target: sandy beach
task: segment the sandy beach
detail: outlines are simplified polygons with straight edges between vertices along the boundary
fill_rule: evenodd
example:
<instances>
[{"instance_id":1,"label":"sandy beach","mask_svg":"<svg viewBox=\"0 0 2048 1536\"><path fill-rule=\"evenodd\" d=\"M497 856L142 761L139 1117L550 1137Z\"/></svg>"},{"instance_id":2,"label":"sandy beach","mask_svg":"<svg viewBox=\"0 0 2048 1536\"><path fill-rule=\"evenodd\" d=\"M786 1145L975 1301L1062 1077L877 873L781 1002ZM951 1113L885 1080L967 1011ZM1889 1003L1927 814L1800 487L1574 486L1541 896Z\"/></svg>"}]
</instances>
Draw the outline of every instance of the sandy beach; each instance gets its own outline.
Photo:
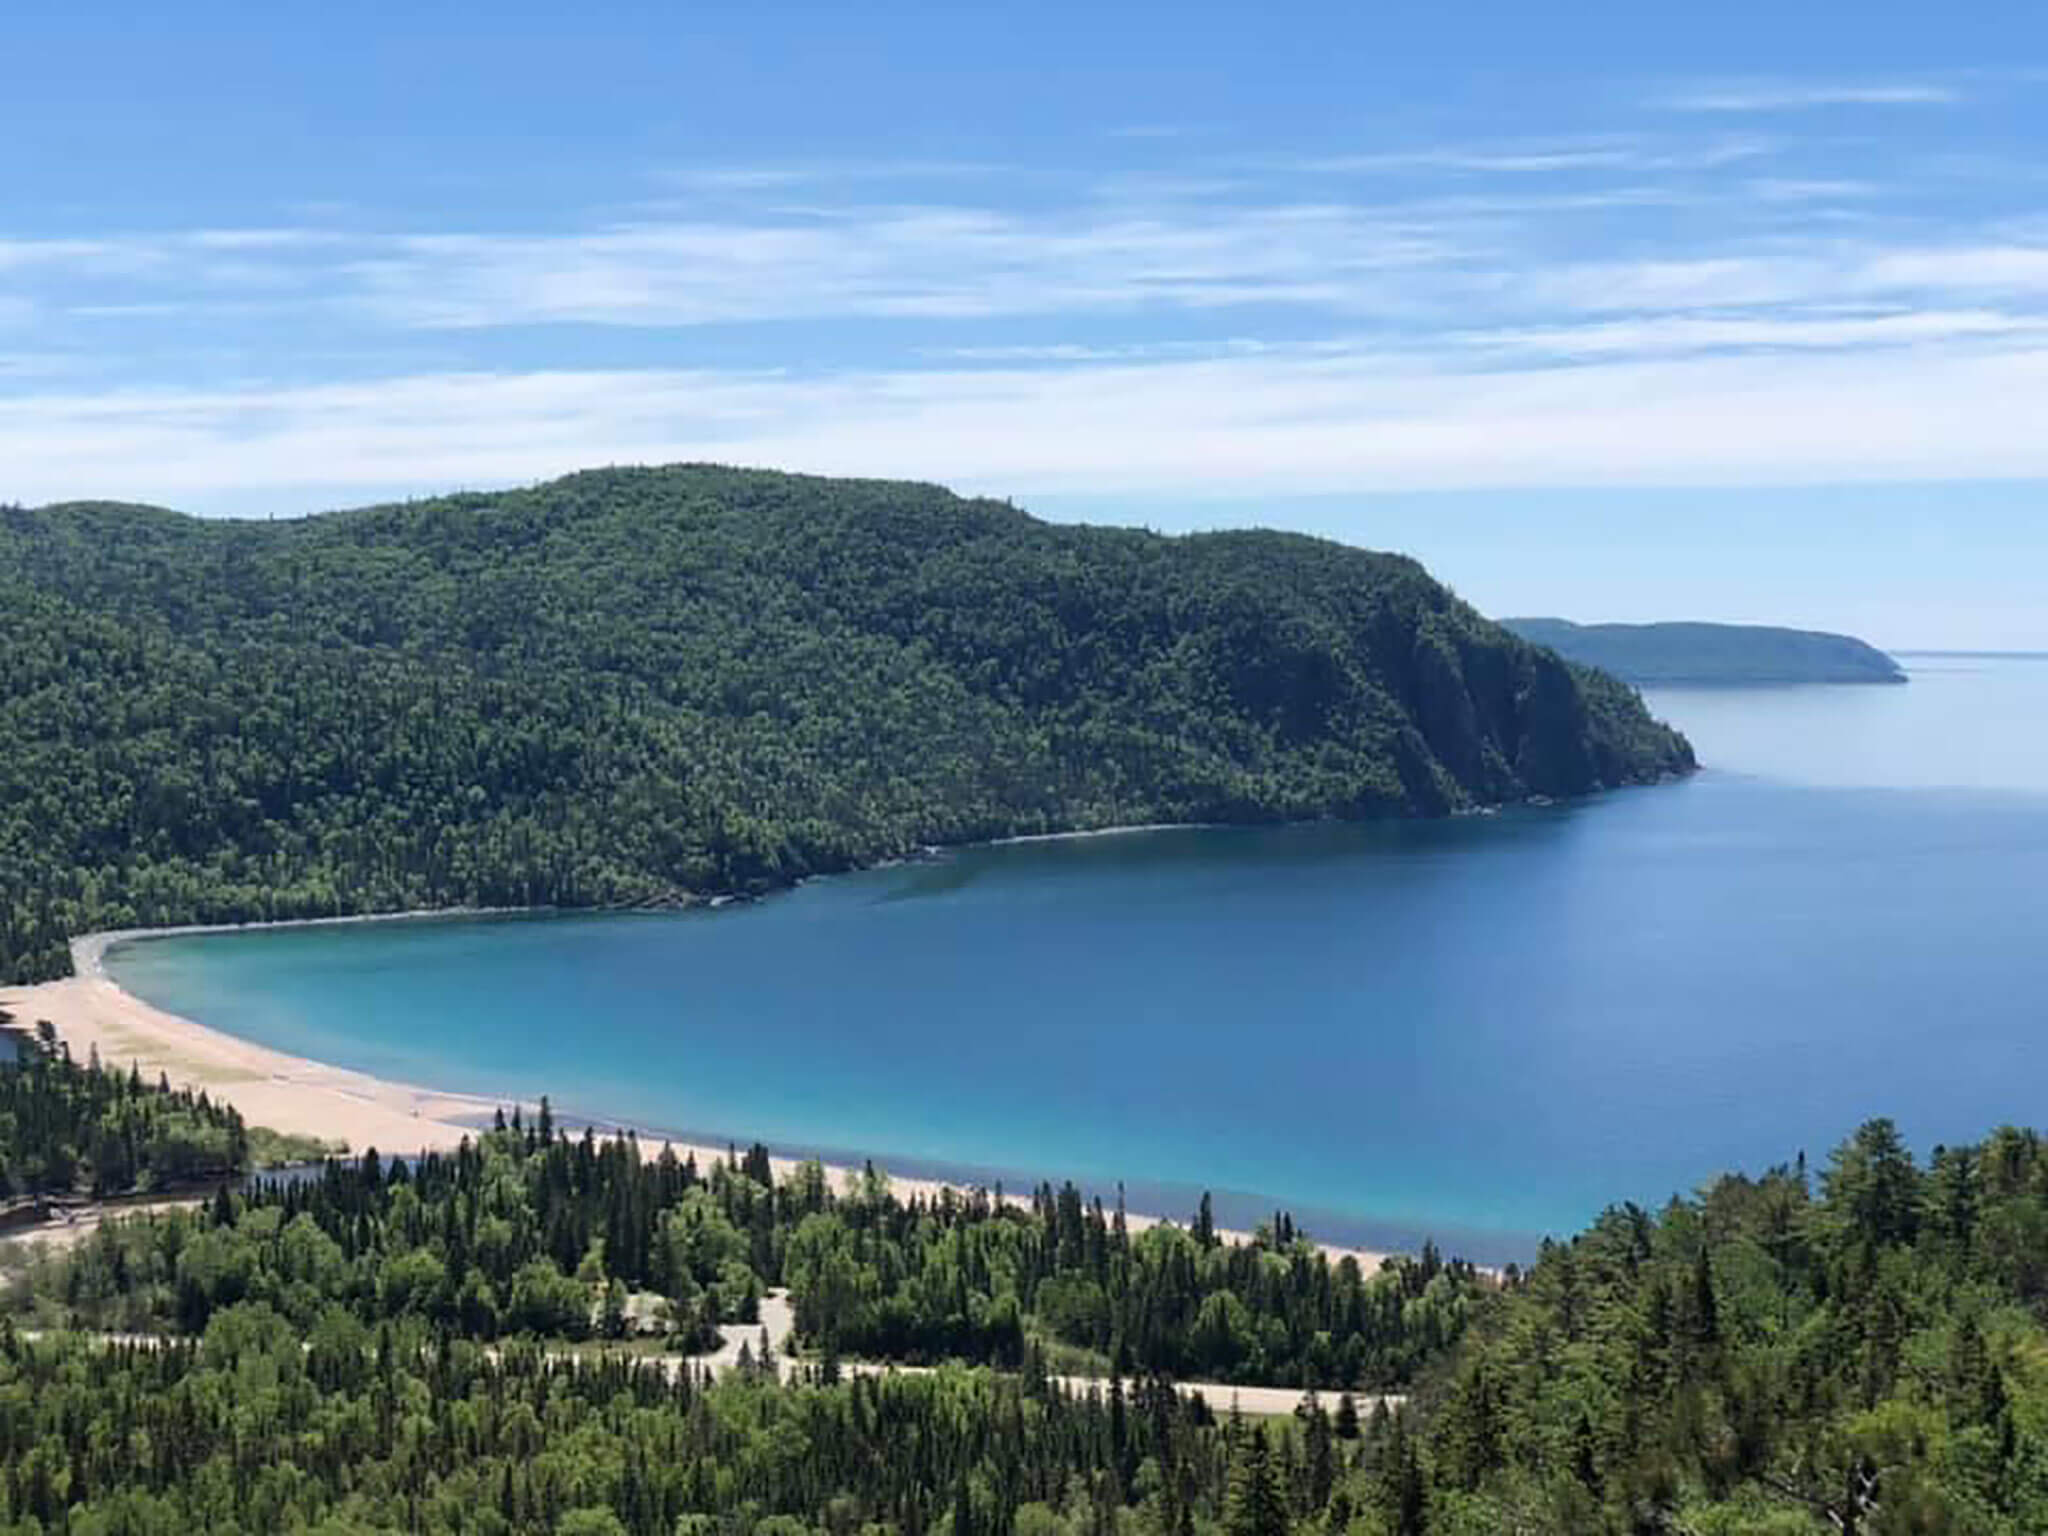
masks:
<instances>
[{"instance_id":1,"label":"sandy beach","mask_svg":"<svg viewBox=\"0 0 2048 1536\"><path fill-rule=\"evenodd\" d=\"M449 1150L487 1126L503 1100L404 1084L266 1048L160 1009L120 988L105 972L103 956L115 944L144 935L126 931L82 936L73 941L74 978L0 989L0 1010L11 1015L16 1032L27 1032L46 1020L78 1061L97 1051L101 1062L196 1088L233 1105L250 1124L342 1144L357 1153L373 1147L386 1156ZM640 1135L647 1156L657 1155L664 1144L704 1165L726 1156L729 1148ZM946 1189L966 1190L943 1181L890 1175L897 1196L934 1198ZM1388 1255L1370 1250L1324 1245L1331 1258L1353 1257L1370 1274ZM1128 1212L1128 1223L1137 1230L1171 1217L1166 1213ZM771 1162L779 1178L798 1166L798 1159L776 1156ZM854 1170L827 1165L827 1173L836 1186ZM1028 1204L1028 1196L1010 1192L1013 1203ZM426 918L476 914L422 914ZM399 920L360 917L341 921ZM529 1116L538 1105L522 1105Z\"/></svg>"}]
</instances>

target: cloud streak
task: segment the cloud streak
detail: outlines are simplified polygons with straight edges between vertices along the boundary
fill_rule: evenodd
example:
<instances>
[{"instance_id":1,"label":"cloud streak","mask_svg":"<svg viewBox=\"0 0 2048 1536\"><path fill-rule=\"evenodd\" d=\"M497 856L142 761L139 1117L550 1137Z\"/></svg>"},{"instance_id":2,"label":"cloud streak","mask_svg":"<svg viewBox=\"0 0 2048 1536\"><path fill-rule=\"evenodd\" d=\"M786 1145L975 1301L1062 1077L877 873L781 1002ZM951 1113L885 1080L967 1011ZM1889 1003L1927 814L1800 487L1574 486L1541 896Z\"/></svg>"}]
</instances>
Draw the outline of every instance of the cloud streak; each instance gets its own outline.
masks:
<instances>
[{"instance_id":1,"label":"cloud streak","mask_svg":"<svg viewBox=\"0 0 2048 1536\"><path fill-rule=\"evenodd\" d=\"M1208 359L819 375L683 370L430 374L315 387L49 395L0 401L0 497L30 501L75 494L204 500L224 490L274 490L283 510L302 510L293 488L340 485L371 495L392 487L504 484L597 463L714 459L841 474L918 476L996 493L1137 492L1191 496L1569 485L1728 485L2048 475L2048 446L2032 403L2048 396L2048 341L2023 327L1982 345L1996 326L1960 317L1934 341L1901 334L1897 368L1822 347L1772 355L1638 356L1625 337L1596 366L1556 367L1515 363L1456 372L1396 351L1227 356Z\"/></svg>"},{"instance_id":2,"label":"cloud streak","mask_svg":"<svg viewBox=\"0 0 2048 1536\"><path fill-rule=\"evenodd\" d=\"M1746 179L1714 201L1668 204L1726 211L1715 237L1616 260L1574 255L1568 220L1651 210L1678 193L1628 184L1551 197L1482 196L1405 205L1321 201L1169 203L1147 209L1064 208L1030 215L974 206L851 208L823 218L643 222L559 233L407 233L360 235L284 230L0 244L0 316L172 314L228 304L323 313L394 334L557 326L667 329L832 319L968 323L1008 317L1212 315L1220 311L1284 308L1421 330L1477 315L1513 321L1626 311L1678 312L1778 304L1913 299L1933 308L1966 307L1990 298L2048 302L2048 233L2021 223L1943 244L1900 238L1865 220L1853 238L1829 232L1814 205L1873 195L1868 185L1839 180Z\"/></svg>"},{"instance_id":3,"label":"cloud streak","mask_svg":"<svg viewBox=\"0 0 2048 1536\"><path fill-rule=\"evenodd\" d=\"M1759 83L1693 91L1669 97L1657 103L1671 110L1706 113L1777 113L1830 107L1955 105L1965 100L1961 92L1949 86L1933 83L1846 84L1810 83Z\"/></svg>"},{"instance_id":4,"label":"cloud streak","mask_svg":"<svg viewBox=\"0 0 2048 1536\"><path fill-rule=\"evenodd\" d=\"M1389 151L1301 157L1271 162L1276 166L1307 175L1375 176L1396 173L1459 173L1520 179L1548 177L1571 173L1622 172L1633 174L1713 170L1769 154L1771 142L1754 136L1722 138L1696 144L1674 144L1636 134L1587 140L1529 141L1489 144L1453 144Z\"/></svg>"},{"instance_id":5,"label":"cloud streak","mask_svg":"<svg viewBox=\"0 0 2048 1536\"><path fill-rule=\"evenodd\" d=\"M1201 213L1024 218L987 208L941 207L870 211L800 224L655 223L561 236L401 236L347 269L359 296L391 324L428 328L469 328L509 324L686 325L841 315L886 318L963 318L1158 306L1194 310L1260 303L1338 305L1375 292L1375 275L1444 264L1465 257L1449 227L1339 205L1299 204Z\"/></svg>"},{"instance_id":6,"label":"cloud streak","mask_svg":"<svg viewBox=\"0 0 2048 1536\"><path fill-rule=\"evenodd\" d=\"M1704 131L1460 142L1258 160L1223 150L1063 178L990 166L887 162L696 169L656 177L676 197L617 216L540 228L364 228L359 216L151 232L0 239L0 330L21 365L0 364L0 499L114 495L208 503L234 489L296 509L312 485L360 494L537 478L592 462L717 458L843 473L935 476L998 492L1138 490L1162 494L1595 484L1748 483L2048 473L2025 402L2042 398L2048 342L2048 229L2034 200L1968 221L1929 221L1894 156L1814 154L1774 123L1772 136ZM1763 83L1700 88L1686 110L1710 113L1935 103L1947 86Z\"/></svg>"}]
</instances>

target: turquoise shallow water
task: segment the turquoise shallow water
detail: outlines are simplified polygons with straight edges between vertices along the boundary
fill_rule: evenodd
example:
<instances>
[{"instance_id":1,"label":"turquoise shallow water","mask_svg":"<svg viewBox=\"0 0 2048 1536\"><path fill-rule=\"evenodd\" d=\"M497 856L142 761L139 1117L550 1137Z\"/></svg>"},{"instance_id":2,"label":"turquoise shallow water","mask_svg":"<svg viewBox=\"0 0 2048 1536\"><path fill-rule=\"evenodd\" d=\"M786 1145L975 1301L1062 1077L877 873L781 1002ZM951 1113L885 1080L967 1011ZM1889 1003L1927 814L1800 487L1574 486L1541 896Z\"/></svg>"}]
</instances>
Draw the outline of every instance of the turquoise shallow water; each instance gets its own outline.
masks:
<instances>
[{"instance_id":1,"label":"turquoise shallow water","mask_svg":"<svg viewBox=\"0 0 2048 1536\"><path fill-rule=\"evenodd\" d=\"M805 1149L874 1154L895 1166L1129 1181L1135 1202L1176 1204L1204 1185L1307 1211L1320 1232L1406 1242L1427 1231L1480 1258L1526 1254L1535 1233L1575 1229L1612 1198L1656 1202L1722 1168L1818 1156L1868 1114L1891 1113L1920 1145L1975 1136L2001 1120L2048 1122L2048 921L2048 663L1924 659L1908 687L1666 692L1652 701L1717 766L1685 783L1450 823L1179 831L959 851L932 862L823 881L755 906L696 913L366 925L152 941L118 948L108 964L121 983L160 1005L284 1049L419 1083L552 1098L567 1112Z\"/></svg>"}]
</instances>

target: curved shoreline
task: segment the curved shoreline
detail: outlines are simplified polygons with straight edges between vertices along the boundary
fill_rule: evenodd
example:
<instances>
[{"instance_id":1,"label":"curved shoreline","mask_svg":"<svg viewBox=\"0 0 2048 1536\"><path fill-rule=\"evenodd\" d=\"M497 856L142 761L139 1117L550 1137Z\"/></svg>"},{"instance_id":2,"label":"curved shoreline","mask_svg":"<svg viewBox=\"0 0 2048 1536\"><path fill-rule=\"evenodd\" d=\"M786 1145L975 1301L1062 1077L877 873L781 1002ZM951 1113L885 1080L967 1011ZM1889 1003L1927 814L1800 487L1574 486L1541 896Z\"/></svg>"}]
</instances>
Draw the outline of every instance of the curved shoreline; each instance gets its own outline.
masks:
<instances>
[{"instance_id":1,"label":"curved shoreline","mask_svg":"<svg viewBox=\"0 0 2048 1536\"><path fill-rule=\"evenodd\" d=\"M449 1151L488 1128L498 1109L511 1110L517 1101L421 1087L275 1050L157 1007L121 988L105 970L105 955L120 944L183 935L394 921L449 921L557 910L548 908L438 910L251 923L108 931L75 937L71 945L76 976L56 981L0 989L0 1010L12 1015L8 1029L25 1034L46 1019L77 1060L96 1054L103 1063L197 1088L235 1107L250 1124L397 1155ZM677 1139L620 1122L609 1134L634 1133L649 1158L665 1146L704 1165L726 1158L731 1148ZM903 1198L973 1193L983 1186L955 1180L891 1175L892 1188ZM1331 1259L1354 1258L1369 1275L1390 1255L1382 1251L1323 1243ZM1133 1230L1180 1218L1166 1212L1127 1212ZM850 1164L824 1164L835 1185L859 1174ZM771 1155L777 1177L786 1176L804 1160ZM1029 1195L1007 1192L1009 1203L1028 1208ZM518 1102L515 1106L532 1115L539 1104ZM1243 1232L1223 1232L1226 1239L1246 1240Z\"/></svg>"},{"instance_id":2,"label":"curved shoreline","mask_svg":"<svg viewBox=\"0 0 2048 1536\"><path fill-rule=\"evenodd\" d=\"M448 921L541 914L580 916L720 908L768 899L820 879L833 879L957 853L1034 844L1115 838L1152 833L1237 830L1280 825L1316 825L1328 817L1270 822L1200 821L1141 822L922 845L907 855L804 876L760 893L676 891L674 898L614 906L566 907L551 905L424 908L320 916L105 930L74 936L67 944L75 978L107 979L104 956L119 945L165 938L374 923ZM1656 779L1599 787L1561 798L1535 793L1516 800L1473 803L1424 820L1448 820L1578 803L1627 789L1680 781L1701 771L1696 763L1691 768L1659 774ZM1365 817L1359 823L1402 820L1398 817ZM1 990L26 991L27 984Z\"/></svg>"},{"instance_id":3,"label":"curved shoreline","mask_svg":"<svg viewBox=\"0 0 2048 1536\"><path fill-rule=\"evenodd\" d=\"M605 913L664 912L697 907L716 909L738 902L750 902L781 894L817 879L829 879L957 852L1052 842L1089 840L1152 833L1227 829L1235 824L1219 822L1139 822L1098 828L1019 834L960 843L929 844L903 859L892 859L824 875L804 876L786 886L757 895L734 893L683 893L676 903L581 908L552 906L471 906L411 909L301 918L269 919L106 930L74 936L68 946L75 978L110 979L104 965L106 954L121 945L167 938L376 923L451 921L540 914L587 916Z\"/></svg>"},{"instance_id":4,"label":"curved shoreline","mask_svg":"<svg viewBox=\"0 0 2048 1536\"><path fill-rule=\"evenodd\" d=\"M191 924L151 928L106 930L76 936L68 942L75 978L110 979L103 963L108 952L124 944L166 938L375 923L446 920L450 921L557 911L551 907L460 907L456 908L406 910L309 918L257 920L237 923Z\"/></svg>"}]
</instances>

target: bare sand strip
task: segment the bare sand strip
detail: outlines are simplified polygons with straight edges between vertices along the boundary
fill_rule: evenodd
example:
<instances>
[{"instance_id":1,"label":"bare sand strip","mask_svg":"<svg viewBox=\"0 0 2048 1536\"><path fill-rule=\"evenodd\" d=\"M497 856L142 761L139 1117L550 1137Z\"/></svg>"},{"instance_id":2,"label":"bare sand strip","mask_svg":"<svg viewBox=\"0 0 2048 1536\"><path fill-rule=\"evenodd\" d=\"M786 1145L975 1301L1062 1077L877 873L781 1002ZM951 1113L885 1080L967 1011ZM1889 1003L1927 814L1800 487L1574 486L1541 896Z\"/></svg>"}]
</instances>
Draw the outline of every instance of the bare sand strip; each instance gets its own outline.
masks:
<instances>
[{"instance_id":1,"label":"bare sand strip","mask_svg":"<svg viewBox=\"0 0 2048 1536\"><path fill-rule=\"evenodd\" d=\"M387 1156L451 1150L466 1138L474 1139L506 1101L403 1084L267 1048L159 1009L121 989L105 972L103 956L116 943L146 935L137 931L87 935L73 941L74 978L0 990L0 1010L10 1014L17 1033L46 1020L78 1061L96 1052L104 1064L125 1070L132 1064L150 1081L161 1075L233 1105L249 1124L344 1144L355 1153L372 1148ZM649 1157L666 1145L706 1166L727 1156L729 1147L681 1142L642 1132L640 1142ZM891 1187L899 1197L935 1199L947 1189L965 1194L971 1187L939 1180L891 1176ZM1323 1245L1333 1261L1351 1256L1370 1275L1388 1256L1378 1251ZM1126 1218L1134 1230L1174 1218L1167 1213L1131 1213ZM780 1156L770 1160L779 1178L793 1172L800 1160ZM856 1170L828 1165L827 1175L838 1186ZM1019 1206L1029 1205L1029 1195L1009 1191L1005 1197ZM1248 1235L1224 1231L1225 1239L1242 1240ZM235 931L226 928L149 931ZM538 1105L518 1105L530 1117Z\"/></svg>"}]
</instances>

